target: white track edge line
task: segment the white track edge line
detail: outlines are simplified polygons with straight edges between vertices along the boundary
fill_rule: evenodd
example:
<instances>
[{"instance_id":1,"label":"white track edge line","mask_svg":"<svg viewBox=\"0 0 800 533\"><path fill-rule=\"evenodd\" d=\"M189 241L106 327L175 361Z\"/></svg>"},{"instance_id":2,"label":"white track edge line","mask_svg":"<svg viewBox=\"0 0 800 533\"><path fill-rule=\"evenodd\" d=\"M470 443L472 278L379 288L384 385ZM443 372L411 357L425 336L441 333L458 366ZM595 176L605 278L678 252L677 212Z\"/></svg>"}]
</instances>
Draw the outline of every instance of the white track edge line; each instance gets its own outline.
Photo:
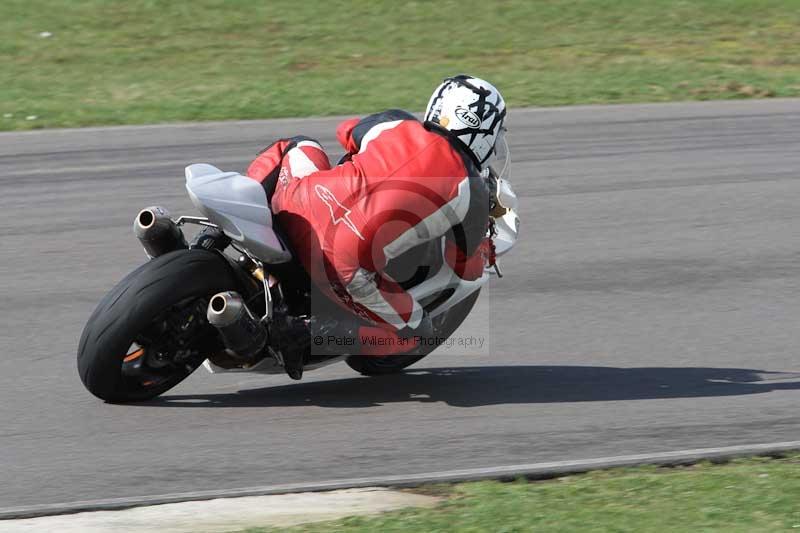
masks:
<instances>
[{"instance_id":1,"label":"white track edge line","mask_svg":"<svg viewBox=\"0 0 800 533\"><path fill-rule=\"evenodd\" d=\"M608 468L651 464L660 465L683 464L706 460L734 458L738 456L781 453L800 449L800 441L781 442L694 449L582 459L443 471L404 475L395 475L270 485L235 489L197 491L148 496L83 501L9 508L0 508L0 520L17 519L106 510L118 510L133 507L202 500L304 492L316 492L342 489L380 486L393 487L405 487L431 483L472 481L486 479L506 479L518 477L541 478Z\"/></svg>"},{"instance_id":2,"label":"white track edge line","mask_svg":"<svg viewBox=\"0 0 800 533\"><path fill-rule=\"evenodd\" d=\"M248 126L264 124L286 124L298 121L339 121L365 114L356 112L350 114L340 115L316 115L300 117L285 117L241 119L184 121L142 124L133 124L75 127L61 127L26 130L8 130L0 131L0 136L12 135L35 136L46 134L99 133L114 132L145 131L154 129L199 128L209 128L229 126ZM612 110L620 108L641 109L653 107L667 108L682 106L697 107L718 106L724 108L732 108L754 103L765 105L800 104L800 97L779 97L777 98L752 98L709 100L691 100L659 102L639 102L619 103L513 107L509 108L516 113L531 113L536 114L547 112L571 113L592 110ZM415 116L422 117L422 112L413 112Z\"/></svg>"}]
</instances>

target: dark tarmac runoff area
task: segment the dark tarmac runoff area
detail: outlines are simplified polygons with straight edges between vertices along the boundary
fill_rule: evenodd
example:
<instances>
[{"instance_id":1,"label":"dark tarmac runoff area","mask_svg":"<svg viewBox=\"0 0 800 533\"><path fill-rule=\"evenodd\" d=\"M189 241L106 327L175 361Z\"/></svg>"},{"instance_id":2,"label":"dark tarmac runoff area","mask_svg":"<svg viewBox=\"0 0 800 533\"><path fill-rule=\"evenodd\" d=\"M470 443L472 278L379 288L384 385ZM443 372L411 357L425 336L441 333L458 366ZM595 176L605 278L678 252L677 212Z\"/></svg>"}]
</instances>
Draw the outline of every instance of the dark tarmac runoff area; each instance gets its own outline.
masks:
<instances>
[{"instance_id":1,"label":"dark tarmac runoff area","mask_svg":"<svg viewBox=\"0 0 800 533\"><path fill-rule=\"evenodd\" d=\"M521 233L516 248L500 262L506 277L492 280L456 337L463 343L443 348L402 374L383 378L363 378L342 363L309 373L299 384L283 376L211 375L202 369L158 400L138 405L106 405L85 391L76 372L75 354L82 327L100 297L145 258L130 228L138 209L158 203L177 213L196 214L184 190L183 166L199 161L242 172L252 157L276 137L302 133L319 138L336 157L335 119L285 120L8 133L0 134L0 508L53 503L372 476L393 475L713 447L800 440L800 99L511 110L508 123L513 163L512 180L520 199Z\"/></svg>"}]
</instances>

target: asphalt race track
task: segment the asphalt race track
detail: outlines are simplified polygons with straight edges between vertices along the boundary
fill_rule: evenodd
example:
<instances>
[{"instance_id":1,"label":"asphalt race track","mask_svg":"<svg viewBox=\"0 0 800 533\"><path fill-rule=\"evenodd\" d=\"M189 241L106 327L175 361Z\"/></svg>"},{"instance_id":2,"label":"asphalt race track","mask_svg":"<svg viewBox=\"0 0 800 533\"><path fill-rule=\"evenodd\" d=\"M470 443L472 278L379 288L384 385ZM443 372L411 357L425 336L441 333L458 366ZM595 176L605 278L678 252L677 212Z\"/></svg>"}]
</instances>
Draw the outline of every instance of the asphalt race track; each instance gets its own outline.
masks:
<instances>
[{"instance_id":1,"label":"asphalt race track","mask_svg":"<svg viewBox=\"0 0 800 533\"><path fill-rule=\"evenodd\" d=\"M360 377L343 364L310 373L298 384L282 376L209 375L202 369L157 402L124 406L106 405L84 391L75 369L75 351L83 324L102 295L145 258L130 229L139 208L158 203L176 212L193 212L183 189L183 167L190 162L209 162L226 169L243 170L252 155L275 137L305 132L333 148L335 118L0 134L0 508L29 505L379 475L404 474L718 446L798 440L800 428L800 99L515 111L509 116L515 187L521 197L522 235L516 249L501 262L506 278L494 281L457 337L473 346L454 346L423 361L406 374L381 379Z\"/></svg>"}]
</instances>

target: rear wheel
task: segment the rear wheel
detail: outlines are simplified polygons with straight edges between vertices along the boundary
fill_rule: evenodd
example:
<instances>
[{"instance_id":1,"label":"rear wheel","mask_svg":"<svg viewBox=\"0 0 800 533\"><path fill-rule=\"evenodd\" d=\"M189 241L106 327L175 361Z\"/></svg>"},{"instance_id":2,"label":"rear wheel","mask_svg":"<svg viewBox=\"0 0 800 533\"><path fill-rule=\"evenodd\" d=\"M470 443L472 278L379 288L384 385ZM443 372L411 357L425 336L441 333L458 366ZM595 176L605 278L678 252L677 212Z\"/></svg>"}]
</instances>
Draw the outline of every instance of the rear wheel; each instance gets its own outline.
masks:
<instances>
[{"instance_id":1,"label":"rear wheel","mask_svg":"<svg viewBox=\"0 0 800 533\"><path fill-rule=\"evenodd\" d=\"M395 355L383 357L372 357L356 355L347 357L346 363L354 370L364 375L371 376L391 374L397 373L425 357L435 350L435 346L425 347L423 353L410 355ZM481 290L477 290L452 308L446 314L443 323L439 326L437 336L448 338L454 333L471 311L479 296Z\"/></svg>"},{"instance_id":2,"label":"rear wheel","mask_svg":"<svg viewBox=\"0 0 800 533\"><path fill-rule=\"evenodd\" d=\"M206 308L209 298L219 292L237 289L237 282L230 265L220 254L203 250L179 250L149 261L127 276L101 300L86 325L79 345L77 363L82 382L92 394L109 402L127 402L151 399L172 388L194 371L206 357L221 348L216 329L206 321Z\"/></svg>"}]
</instances>

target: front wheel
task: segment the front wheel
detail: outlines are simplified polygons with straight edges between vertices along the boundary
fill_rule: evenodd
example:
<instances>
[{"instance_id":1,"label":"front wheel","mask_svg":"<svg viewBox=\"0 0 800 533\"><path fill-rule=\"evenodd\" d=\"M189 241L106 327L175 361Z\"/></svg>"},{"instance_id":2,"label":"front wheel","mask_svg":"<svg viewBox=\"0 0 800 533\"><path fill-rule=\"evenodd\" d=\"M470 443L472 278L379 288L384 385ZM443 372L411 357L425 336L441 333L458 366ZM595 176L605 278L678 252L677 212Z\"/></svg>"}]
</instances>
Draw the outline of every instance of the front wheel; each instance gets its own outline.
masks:
<instances>
[{"instance_id":1,"label":"front wheel","mask_svg":"<svg viewBox=\"0 0 800 533\"><path fill-rule=\"evenodd\" d=\"M219 254L203 250L178 250L149 261L127 276L101 300L85 326L78 349L77 361L80 378L87 389L96 396L108 402L127 402L151 399L174 387L197 368L207 356L221 347L217 332L206 320L206 307L209 299L218 292L237 289L237 283L231 265Z\"/></svg>"},{"instance_id":2,"label":"front wheel","mask_svg":"<svg viewBox=\"0 0 800 533\"><path fill-rule=\"evenodd\" d=\"M396 355L381 357L371 357L358 355L350 356L346 359L346 363L352 368L363 375L370 376L393 374L399 372L430 354L436 347L435 345L424 349L423 353L410 355ZM469 314L479 297L480 288L447 311L445 318L439 329L438 337L448 338L453 334Z\"/></svg>"}]
</instances>

